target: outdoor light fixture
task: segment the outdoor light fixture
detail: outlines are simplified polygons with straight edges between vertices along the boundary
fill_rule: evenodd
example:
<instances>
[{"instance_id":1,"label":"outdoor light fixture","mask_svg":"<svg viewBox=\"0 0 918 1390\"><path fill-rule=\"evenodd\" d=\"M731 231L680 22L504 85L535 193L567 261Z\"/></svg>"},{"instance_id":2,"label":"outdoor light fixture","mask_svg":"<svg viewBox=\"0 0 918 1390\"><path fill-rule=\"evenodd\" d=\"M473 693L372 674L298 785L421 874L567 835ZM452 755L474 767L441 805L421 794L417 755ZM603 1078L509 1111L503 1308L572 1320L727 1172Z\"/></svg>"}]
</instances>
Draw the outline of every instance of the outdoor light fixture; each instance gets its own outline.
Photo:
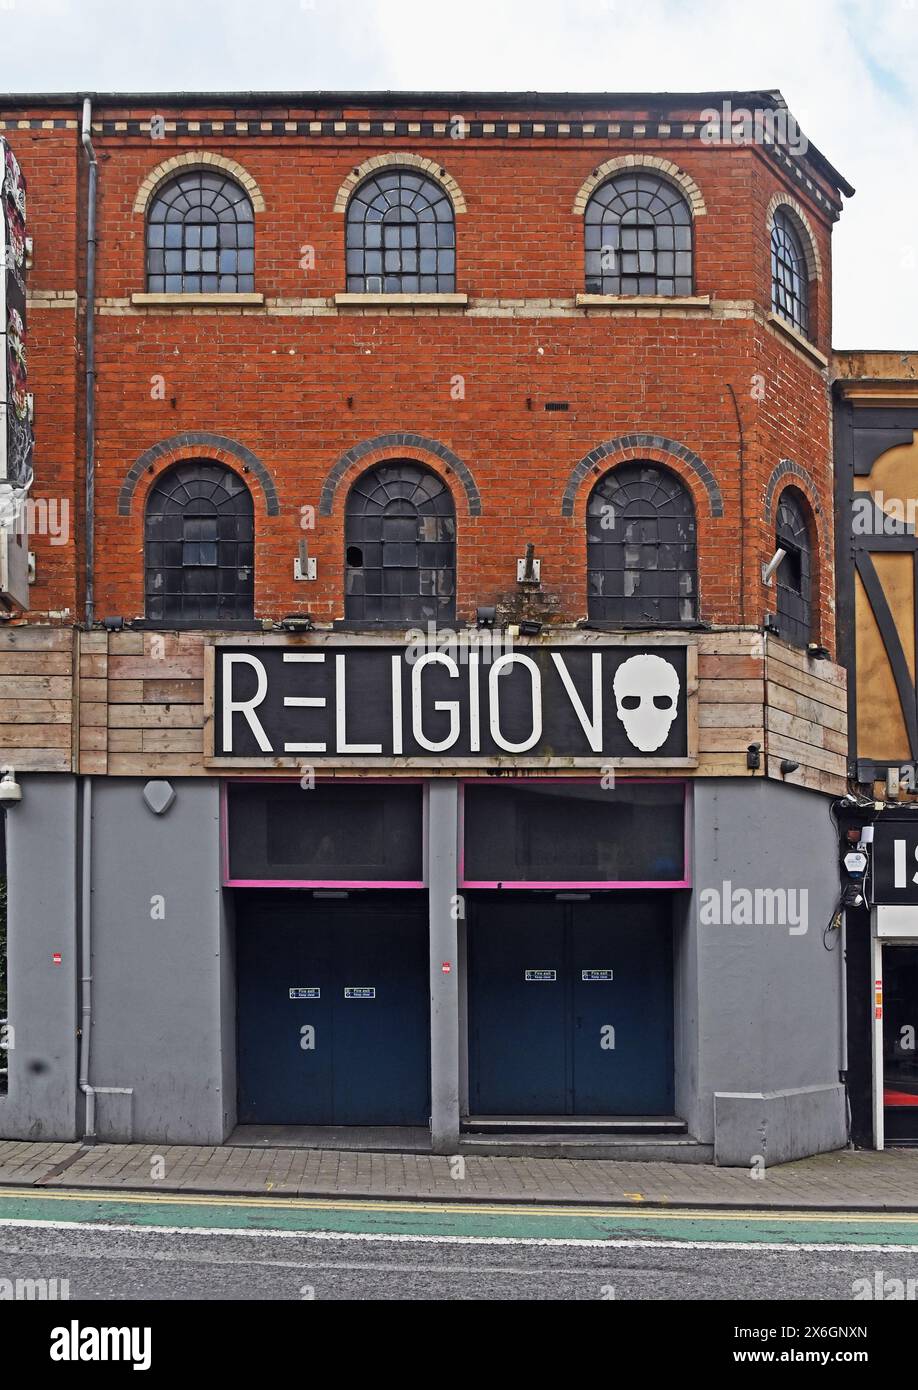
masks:
<instances>
[{"instance_id":1,"label":"outdoor light fixture","mask_svg":"<svg viewBox=\"0 0 918 1390\"><path fill-rule=\"evenodd\" d=\"M479 628L493 628L496 620L496 605L476 608L476 623Z\"/></svg>"},{"instance_id":2,"label":"outdoor light fixture","mask_svg":"<svg viewBox=\"0 0 918 1390\"><path fill-rule=\"evenodd\" d=\"M313 623L310 615L306 613L304 614L289 614L284 616L280 621L279 626L284 630L292 633L310 631L313 629Z\"/></svg>"},{"instance_id":3,"label":"outdoor light fixture","mask_svg":"<svg viewBox=\"0 0 918 1390\"><path fill-rule=\"evenodd\" d=\"M22 798L22 788L15 779L14 769L8 768L3 771L2 779L0 779L0 806L9 807L19 803Z\"/></svg>"},{"instance_id":4,"label":"outdoor light fixture","mask_svg":"<svg viewBox=\"0 0 918 1390\"><path fill-rule=\"evenodd\" d=\"M860 887L855 884L849 884L844 887L842 893L842 906L859 908L865 906L865 897Z\"/></svg>"},{"instance_id":5,"label":"outdoor light fixture","mask_svg":"<svg viewBox=\"0 0 918 1390\"><path fill-rule=\"evenodd\" d=\"M103 619L102 624L105 630L109 632L119 632L123 630L124 626L124 618L120 616L108 616Z\"/></svg>"},{"instance_id":6,"label":"outdoor light fixture","mask_svg":"<svg viewBox=\"0 0 918 1390\"><path fill-rule=\"evenodd\" d=\"M519 631L521 635L528 636L538 636L542 630L542 623L536 620L521 620L519 624Z\"/></svg>"},{"instance_id":7,"label":"outdoor light fixture","mask_svg":"<svg viewBox=\"0 0 918 1390\"><path fill-rule=\"evenodd\" d=\"M747 770L759 770L761 762L761 745L758 743L752 743L747 747L746 760Z\"/></svg>"},{"instance_id":8,"label":"outdoor light fixture","mask_svg":"<svg viewBox=\"0 0 918 1390\"><path fill-rule=\"evenodd\" d=\"M780 634L780 627L776 615L766 612L763 625L765 632L771 632L777 635Z\"/></svg>"},{"instance_id":9,"label":"outdoor light fixture","mask_svg":"<svg viewBox=\"0 0 918 1390\"><path fill-rule=\"evenodd\" d=\"M808 655L811 659L828 660L830 656L828 648L815 642L810 642L807 647L807 651Z\"/></svg>"},{"instance_id":10,"label":"outdoor light fixture","mask_svg":"<svg viewBox=\"0 0 918 1390\"><path fill-rule=\"evenodd\" d=\"M789 759L783 759L780 764L780 770L783 776L789 775L797 771L800 766L799 762Z\"/></svg>"}]
</instances>

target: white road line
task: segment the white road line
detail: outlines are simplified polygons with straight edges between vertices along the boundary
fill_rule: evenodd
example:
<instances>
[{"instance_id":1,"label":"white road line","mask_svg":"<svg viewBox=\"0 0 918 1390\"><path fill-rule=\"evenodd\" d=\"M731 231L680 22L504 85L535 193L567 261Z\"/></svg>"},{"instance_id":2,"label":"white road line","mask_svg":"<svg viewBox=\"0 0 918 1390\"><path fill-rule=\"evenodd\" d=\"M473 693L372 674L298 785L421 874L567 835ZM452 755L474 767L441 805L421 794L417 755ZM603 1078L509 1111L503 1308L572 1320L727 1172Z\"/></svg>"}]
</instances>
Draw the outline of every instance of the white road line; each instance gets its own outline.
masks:
<instances>
[{"instance_id":1,"label":"white road line","mask_svg":"<svg viewBox=\"0 0 918 1390\"><path fill-rule=\"evenodd\" d=\"M244 1237L259 1239L300 1239L305 1240L443 1244L450 1245L556 1246L598 1249L730 1250L775 1252L780 1253L858 1252L871 1253L889 1252L918 1255L918 1245L847 1242L757 1242L663 1239L598 1239L563 1237L523 1237L339 1232L327 1231L170 1226L0 1218L0 1227L23 1227L27 1228L158 1235Z\"/></svg>"}]
</instances>

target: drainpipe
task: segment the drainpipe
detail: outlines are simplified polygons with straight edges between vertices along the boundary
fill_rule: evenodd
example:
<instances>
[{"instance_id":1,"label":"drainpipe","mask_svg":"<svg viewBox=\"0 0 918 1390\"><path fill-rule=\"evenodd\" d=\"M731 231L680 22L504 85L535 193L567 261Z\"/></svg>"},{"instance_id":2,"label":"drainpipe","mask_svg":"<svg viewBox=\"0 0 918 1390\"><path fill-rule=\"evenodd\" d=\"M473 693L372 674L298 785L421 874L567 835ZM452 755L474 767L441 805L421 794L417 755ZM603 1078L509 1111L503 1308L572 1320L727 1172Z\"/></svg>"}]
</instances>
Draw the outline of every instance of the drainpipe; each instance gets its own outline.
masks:
<instances>
[{"instance_id":1,"label":"drainpipe","mask_svg":"<svg viewBox=\"0 0 918 1390\"><path fill-rule=\"evenodd\" d=\"M92 839L92 778L85 777L82 786L81 934L81 1018L79 1060L79 1087L86 1099L83 1143L95 1143L95 1091L89 1082L90 1052L92 1021Z\"/></svg>"},{"instance_id":2,"label":"drainpipe","mask_svg":"<svg viewBox=\"0 0 918 1390\"><path fill-rule=\"evenodd\" d=\"M85 612L86 628L91 631L94 621L94 505L95 481L95 337L94 314L96 258L96 201L98 164L91 138L92 101L87 96L83 103L82 126L82 142L88 161L88 180L86 237L87 241L85 354L85 408L86 448L85 471L85 533L86 537Z\"/></svg>"}]
</instances>

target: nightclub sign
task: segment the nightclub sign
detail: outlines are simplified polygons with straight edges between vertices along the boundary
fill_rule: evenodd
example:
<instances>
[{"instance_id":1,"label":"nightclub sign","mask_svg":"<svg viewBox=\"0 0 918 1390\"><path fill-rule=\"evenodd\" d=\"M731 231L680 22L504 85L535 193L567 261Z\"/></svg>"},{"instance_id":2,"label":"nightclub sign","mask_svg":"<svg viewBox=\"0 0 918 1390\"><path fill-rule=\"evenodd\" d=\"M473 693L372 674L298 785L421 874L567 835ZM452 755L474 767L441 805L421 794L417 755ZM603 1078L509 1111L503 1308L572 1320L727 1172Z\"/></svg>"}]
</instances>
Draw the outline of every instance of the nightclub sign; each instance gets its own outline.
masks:
<instances>
[{"instance_id":1,"label":"nightclub sign","mask_svg":"<svg viewBox=\"0 0 918 1390\"><path fill-rule=\"evenodd\" d=\"M423 651L411 646L266 644L214 646L209 684L212 703L212 743L208 754L215 762L281 765L326 761L355 765L391 761L456 766L498 762L525 766L600 765L607 760L688 765L694 755L689 714L694 649L684 645L536 645L484 655L473 646Z\"/></svg>"}]
</instances>

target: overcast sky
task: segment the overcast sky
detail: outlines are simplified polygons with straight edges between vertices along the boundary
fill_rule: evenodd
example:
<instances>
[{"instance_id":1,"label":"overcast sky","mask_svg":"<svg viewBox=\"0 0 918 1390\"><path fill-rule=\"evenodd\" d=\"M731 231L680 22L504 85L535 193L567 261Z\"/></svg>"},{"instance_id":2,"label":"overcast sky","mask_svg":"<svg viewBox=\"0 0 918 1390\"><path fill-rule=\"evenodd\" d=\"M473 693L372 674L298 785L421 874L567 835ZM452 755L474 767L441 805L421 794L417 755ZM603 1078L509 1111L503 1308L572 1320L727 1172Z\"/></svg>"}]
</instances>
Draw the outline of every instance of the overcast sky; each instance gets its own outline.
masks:
<instances>
[{"instance_id":1,"label":"overcast sky","mask_svg":"<svg viewBox=\"0 0 918 1390\"><path fill-rule=\"evenodd\" d=\"M918 0L770 0L765 4L700 0L383 0L0 0L0 79L9 91L408 90L695 90L779 88L807 135L858 190L841 217L834 238L835 347L918 349Z\"/></svg>"}]
</instances>

